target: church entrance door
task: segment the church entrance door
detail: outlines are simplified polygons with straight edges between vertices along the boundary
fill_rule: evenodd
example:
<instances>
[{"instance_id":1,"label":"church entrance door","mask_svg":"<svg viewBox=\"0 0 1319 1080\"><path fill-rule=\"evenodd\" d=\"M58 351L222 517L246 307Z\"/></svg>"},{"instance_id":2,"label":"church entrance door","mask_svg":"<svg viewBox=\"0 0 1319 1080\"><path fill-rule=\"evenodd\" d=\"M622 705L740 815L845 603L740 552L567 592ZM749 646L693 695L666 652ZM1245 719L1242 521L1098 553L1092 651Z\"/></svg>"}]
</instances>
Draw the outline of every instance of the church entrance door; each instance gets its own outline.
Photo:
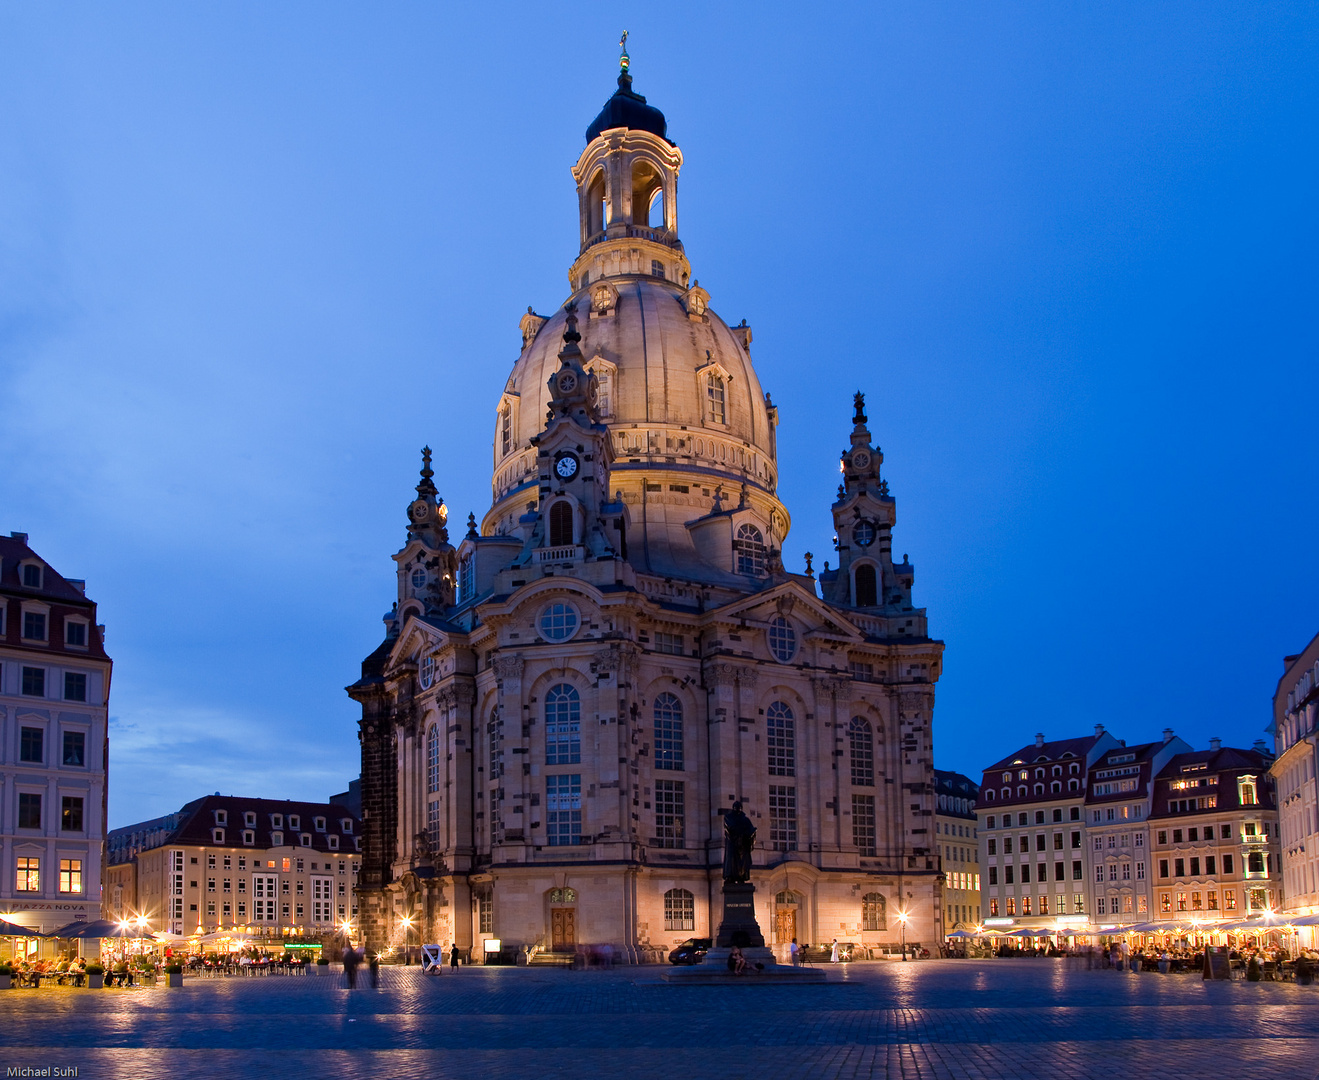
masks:
<instances>
[{"instance_id":1,"label":"church entrance door","mask_svg":"<svg viewBox=\"0 0 1319 1080\"><path fill-rule=\"evenodd\" d=\"M576 943L575 909L569 908L556 907L551 909L551 927L552 949L556 951L574 951Z\"/></svg>"},{"instance_id":2,"label":"church entrance door","mask_svg":"<svg viewBox=\"0 0 1319 1080\"><path fill-rule=\"evenodd\" d=\"M797 911L796 907L779 907L776 912L776 922L775 939L778 943L785 944L789 943L797 937L796 921Z\"/></svg>"}]
</instances>

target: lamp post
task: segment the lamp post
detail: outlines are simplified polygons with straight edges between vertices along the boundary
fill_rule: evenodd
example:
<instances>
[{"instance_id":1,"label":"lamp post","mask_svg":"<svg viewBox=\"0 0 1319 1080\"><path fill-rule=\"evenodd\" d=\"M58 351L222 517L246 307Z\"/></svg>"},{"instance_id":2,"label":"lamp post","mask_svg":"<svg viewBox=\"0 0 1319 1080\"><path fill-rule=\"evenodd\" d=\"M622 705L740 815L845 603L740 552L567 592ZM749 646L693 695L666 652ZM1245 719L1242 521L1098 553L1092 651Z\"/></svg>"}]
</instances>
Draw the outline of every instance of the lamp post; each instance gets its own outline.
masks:
<instances>
[{"instance_id":1,"label":"lamp post","mask_svg":"<svg viewBox=\"0 0 1319 1080\"><path fill-rule=\"evenodd\" d=\"M900 924L901 946L902 959L905 963L908 959L906 952L905 941L905 931L909 916L906 911L900 910L897 915Z\"/></svg>"}]
</instances>

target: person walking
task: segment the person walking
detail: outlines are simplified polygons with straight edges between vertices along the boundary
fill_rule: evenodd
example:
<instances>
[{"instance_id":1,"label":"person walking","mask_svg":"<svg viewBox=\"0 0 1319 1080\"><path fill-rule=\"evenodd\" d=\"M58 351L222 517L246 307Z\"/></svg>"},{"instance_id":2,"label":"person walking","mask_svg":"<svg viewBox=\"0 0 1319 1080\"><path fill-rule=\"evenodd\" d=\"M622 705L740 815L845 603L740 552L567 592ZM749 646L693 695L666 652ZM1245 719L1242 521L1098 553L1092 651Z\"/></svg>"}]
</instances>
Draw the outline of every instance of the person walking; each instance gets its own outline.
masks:
<instances>
[{"instance_id":1,"label":"person walking","mask_svg":"<svg viewBox=\"0 0 1319 1080\"><path fill-rule=\"evenodd\" d=\"M380 962L378 953L372 953L369 962L369 969L371 988L378 989L379 983Z\"/></svg>"},{"instance_id":2,"label":"person walking","mask_svg":"<svg viewBox=\"0 0 1319 1080\"><path fill-rule=\"evenodd\" d=\"M460 962L459 957L459 948L455 942L451 945L450 956L450 965L452 969L457 970Z\"/></svg>"},{"instance_id":3,"label":"person walking","mask_svg":"<svg viewBox=\"0 0 1319 1080\"><path fill-rule=\"evenodd\" d=\"M357 969L360 959L356 951L351 945L347 945L343 952L342 958L347 986L350 990L356 988Z\"/></svg>"}]
</instances>

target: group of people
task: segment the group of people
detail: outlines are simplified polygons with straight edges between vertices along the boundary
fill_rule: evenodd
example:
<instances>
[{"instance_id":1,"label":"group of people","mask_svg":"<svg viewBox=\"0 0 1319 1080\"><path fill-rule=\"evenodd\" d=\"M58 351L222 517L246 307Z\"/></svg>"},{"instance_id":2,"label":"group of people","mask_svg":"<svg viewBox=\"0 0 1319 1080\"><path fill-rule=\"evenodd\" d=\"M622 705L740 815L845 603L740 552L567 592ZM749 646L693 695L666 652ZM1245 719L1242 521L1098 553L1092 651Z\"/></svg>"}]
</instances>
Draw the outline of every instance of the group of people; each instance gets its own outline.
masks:
<instances>
[{"instance_id":1,"label":"group of people","mask_svg":"<svg viewBox=\"0 0 1319 1080\"><path fill-rule=\"evenodd\" d=\"M52 979L60 985L70 984L81 987L85 982L87 962L80 956L66 956L54 960L39 960L33 961L25 958L13 965L13 980L20 986L38 986L42 979Z\"/></svg>"}]
</instances>

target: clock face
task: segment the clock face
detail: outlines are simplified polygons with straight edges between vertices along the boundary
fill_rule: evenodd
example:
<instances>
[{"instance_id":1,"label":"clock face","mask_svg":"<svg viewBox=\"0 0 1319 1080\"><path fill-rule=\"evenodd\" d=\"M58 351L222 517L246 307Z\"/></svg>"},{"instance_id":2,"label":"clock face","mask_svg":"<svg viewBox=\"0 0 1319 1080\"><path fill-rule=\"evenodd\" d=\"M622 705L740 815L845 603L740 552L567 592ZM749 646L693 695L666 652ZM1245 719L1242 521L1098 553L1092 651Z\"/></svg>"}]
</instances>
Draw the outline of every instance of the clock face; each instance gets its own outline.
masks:
<instances>
[{"instance_id":1,"label":"clock face","mask_svg":"<svg viewBox=\"0 0 1319 1080\"><path fill-rule=\"evenodd\" d=\"M579 467L576 457L571 454L564 454L558 458L555 464L555 473L561 478L566 480L571 478L576 475Z\"/></svg>"},{"instance_id":2,"label":"clock face","mask_svg":"<svg viewBox=\"0 0 1319 1080\"><path fill-rule=\"evenodd\" d=\"M863 519L855 525L852 532L853 541L859 546L867 547L872 544L876 536L876 530L873 523Z\"/></svg>"},{"instance_id":3,"label":"clock face","mask_svg":"<svg viewBox=\"0 0 1319 1080\"><path fill-rule=\"evenodd\" d=\"M427 515L428 507L425 502L418 500L411 505L410 510L410 516L415 521L423 520Z\"/></svg>"},{"instance_id":4,"label":"clock face","mask_svg":"<svg viewBox=\"0 0 1319 1080\"><path fill-rule=\"evenodd\" d=\"M560 394L570 394L577 388L577 376L572 372L568 371L560 374L557 383Z\"/></svg>"},{"instance_id":5,"label":"clock face","mask_svg":"<svg viewBox=\"0 0 1319 1080\"><path fill-rule=\"evenodd\" d=\"M871 462L870 454L864 450L858 450L853 454L852 461L853 467L859 469L864 469L868 468Z\"/></svg>"}]
</instances>

